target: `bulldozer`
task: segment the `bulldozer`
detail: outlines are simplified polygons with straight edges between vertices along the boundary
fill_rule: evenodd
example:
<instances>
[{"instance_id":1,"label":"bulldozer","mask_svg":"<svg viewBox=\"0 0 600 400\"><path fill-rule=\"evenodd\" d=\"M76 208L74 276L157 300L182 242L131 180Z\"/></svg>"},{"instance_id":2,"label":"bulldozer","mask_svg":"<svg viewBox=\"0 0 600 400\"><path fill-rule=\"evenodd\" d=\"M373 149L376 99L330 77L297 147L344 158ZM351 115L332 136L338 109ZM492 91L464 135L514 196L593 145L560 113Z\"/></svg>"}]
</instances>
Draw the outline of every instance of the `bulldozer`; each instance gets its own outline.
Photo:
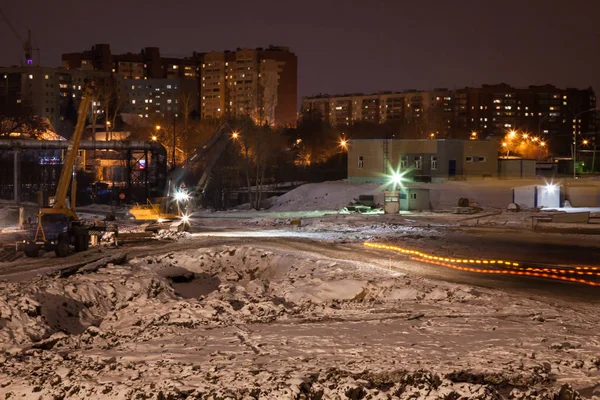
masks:
<instances>
[{"instance_id":1,"label":"bulldozer","mask_svg":"<svg viewBox=\"0 0 600 400\"><path fill-rule=\"evenodd\" d=\"M94 89L93 81L87 84L78 108L78 118L75 130L69 142L53 202L50 207L41 207L37 216L37 227L34 232L30 232L29 238L24 241L24 252L27 257L38 257L41 250L54 251L58 257L64 257L70 255L72 246L76 252L88 250L91 235L100 236L103 232L112 231L117 236L117 230L103 225L85 225L78 217L76 213L76 178L75 165L79 147L85 126L87 112L93 99ZM71 195L70 200L66 197L71 186Z\"/></svg>"}]
</instances>

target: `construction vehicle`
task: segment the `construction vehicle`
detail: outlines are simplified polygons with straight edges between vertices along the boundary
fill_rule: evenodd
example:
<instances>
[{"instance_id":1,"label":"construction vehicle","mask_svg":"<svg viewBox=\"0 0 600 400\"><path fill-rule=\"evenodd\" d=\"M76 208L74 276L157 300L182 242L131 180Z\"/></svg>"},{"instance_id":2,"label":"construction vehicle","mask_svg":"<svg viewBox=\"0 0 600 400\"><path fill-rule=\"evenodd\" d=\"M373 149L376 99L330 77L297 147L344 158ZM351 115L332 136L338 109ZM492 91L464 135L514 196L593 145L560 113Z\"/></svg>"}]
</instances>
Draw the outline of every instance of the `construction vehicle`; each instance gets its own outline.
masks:
<instances>
[{"instance_id":1,"label":"construction vehicle","mask_svg":"<svg viewBox=\"0 0 600 400\"><path fill-rule=\"evenodd\" d=\"M88 84L82 97L78 110L78 120L66 152L55 196L50 199L51 207L42 207L37 215L37 227L34 234L30 231L30 238L24 242L24 254L29 257L37 257L42 249L46 251L54 251L58 257L64 257L71 253L71 246L74 246L75 251L83 251L88 249L91 232L96 236L109 230L106 226L86 226L79 219L75 211L76 197L76 176L74 167L77 159L78 151L86 120L87 112L90 107L93 96L93 84ZM66 196L71 185L71 197L69 202Z\"/></svg>"},{"instance_id":2,"label":"construction vehicle","mask_svg":"<svg viewBox=\"0 0 600 400\"><path fill-rule=\"evenodd\" d=\"M156 204L149 201L144 205L136 205L130 209L130 213L138 220L155 221L145 229L154 231L162 229L184 229L189 226L188 218L197 203L201 203L206 190L210 182L212 170L233 138L238 136L230 127L228 123L223 123L202 146L194 151L186 160L169 174L166 187L164 191L166 197L158 198ZM198 178L197 174L198 170L202 170L202 175Z\"/></svg>"}]
</instances>

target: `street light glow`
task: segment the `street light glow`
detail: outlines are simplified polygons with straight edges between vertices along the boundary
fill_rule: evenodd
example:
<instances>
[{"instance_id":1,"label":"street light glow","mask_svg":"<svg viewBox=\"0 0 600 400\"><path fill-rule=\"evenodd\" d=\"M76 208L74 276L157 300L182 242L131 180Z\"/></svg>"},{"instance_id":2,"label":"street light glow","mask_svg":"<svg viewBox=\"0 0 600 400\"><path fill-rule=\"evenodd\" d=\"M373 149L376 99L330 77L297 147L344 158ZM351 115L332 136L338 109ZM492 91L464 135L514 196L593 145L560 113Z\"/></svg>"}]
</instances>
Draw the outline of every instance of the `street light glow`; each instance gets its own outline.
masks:
<instances>
[{"instance_id":1,"label":"street light glow","mask_svg":"<svg viewBox=\"0 0 600 400\"><path fill-rule=\"evenodd\" d=\"M239 136L239 132L235 131L232 131L232 137L233 139L237 139Z\"/></svg>"},{"instance_id":2,"label":"street light glow","mask_svg":"<svg viewBox=\"0 0 600 400\"><path fill-rule=\"evenodd\" d=\"M587 145L589 142L590 141L586 139L584 140L583 141L583 145Z\"/></svg>"},{"instance_id":3,"label":"street light glow","mask_svg":"<svg viewBox=\"0 0 600 400\"><path fill-rule=\"evenodd\" d=\"M546 145L546 143L542 141L540 144L540 146L545 147Z\"/></svg>"},{"instance_id":4,"label":"street light glow","mask_svg":"<svg viewBox=\"0 0 600 400\"><path fill-rule=\"evenodd\" d=\"M155 131L156 129L157 131L161 129L161 126L160 125L156 125L155 127Z\"/></svg>"},{"instance_id":5,"label":"street light glow","mask_svg":"<svg viewBox=\"0 0 600 400\"><path fill-rule=\"evenodd\" d=\"M502 145L503 147L507 147L509 145L505 142L503 142Z\"/></svg>"},{"instance_id":6,"label":"street light glow","mask_svg":"<svg viewBox=\"0 0 600 400\"><path fill-rule=\"evenodd\" d=\"M509 138L514 138L516 135L517 134L516 131L513 130L509 132Z\"/></svg>"},{"instance_id":7,"label":"street light glow","mask_svg":"<svg viewBox=\"0 0 600 400\"><path fill-rule=\"evenodd\" d=\"M186 191L182 190L180 190L176 192L174 197L177 202L181 202L189 200L190 196L189 195Z\"/></svg>"},{"instance_id":8,"label":"street light glow","mask_svg":"<svg viewBox=\"0 0 600 400\"><path fill-rule=\"evenodd\" d=\"M157 136L155 135L154 134L151 138L152 141L157 141Z\"/></svg>"},{"instance_id":9,"label":"street light glow","mask_svg":"<svg viewBox=\"0 0 600 400\"><path fill-rule=\"evenodd\" d=\"M340 142L340 145L345 148L347 145L347 141L344 139L343 138Z\"/></svg>"}]
</instances>

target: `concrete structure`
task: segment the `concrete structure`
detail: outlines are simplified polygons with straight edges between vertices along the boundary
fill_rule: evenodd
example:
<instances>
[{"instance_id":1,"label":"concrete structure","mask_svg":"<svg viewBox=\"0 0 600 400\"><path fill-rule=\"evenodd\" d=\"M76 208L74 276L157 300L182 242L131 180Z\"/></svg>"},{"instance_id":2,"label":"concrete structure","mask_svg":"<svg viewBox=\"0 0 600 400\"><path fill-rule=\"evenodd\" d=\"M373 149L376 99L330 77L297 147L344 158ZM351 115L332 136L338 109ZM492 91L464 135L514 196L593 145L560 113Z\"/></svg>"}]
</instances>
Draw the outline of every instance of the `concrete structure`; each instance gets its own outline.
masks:
<instances>
[{"instance_id":1,"label":"concrete structure","mask_svg":"<svg viewBox=\"0 0 600 400\"><path fill-rule=\"evenodd\" d=\"M109 82L111 74L97 71L74 71L61 68L37 67L30 66L26 67L14 67L0 68L0 103L4 115L10 116L26 114L32 114L48 119L56 130L64 136L70 135L70 131L64 133L62 126L70 113L74 113L76 120L76 110L87 81L93 80L99 87Z\"/></svg>"},{"instance_id":2,"label":"concrete structure","mask_svg":"<svg viewBox=\"0 0 600 400\"><path fill-rule=\"evenodd\" d=\"M378 182L387 183L394 172L402 174L404 179L419 181L441 181L457 177L496 177L498 172L498 142L494 140L429 140L425 139L403 140L371 139L367 140L350 140L348 147L348 180L355 182Z\"/></svg>"},{"instance_id":3,"label":"concrete structure","mask_svg":"<svg viewBox=\"0 0 600 400\"><path fill-rule=\"evenodd\" d=\"M422 188L402 188L400 195L400 209L403 211L418 211L431 210L432 208L430 200L430 190Z\"/></svg>"},{"instance_id":4,"label":"concrete structure","mask_svg":"<svg viewBox=\"0 0 600 400\"><path fill-rule=\"evenodd\" d=\"M572 186L570 185L566 187L566 198L569 202L572 207L600 207L600 189L596 186L590 186L580 185Z\"/></svg>"},{"instance_id":5,"label":"concrete structure","mask_svg":"<svg viewBox=\"0 0 600 400\"><path fill-rule=\"evenodd\" d=\"M537 174L536 169L536 160L530 159L519 159L521 158L509 159L503 158L498 160L498 174L499 178L505 178L509 179L516 178L535 178Z\"/></svg>"},{"instance_id":6,"label":"concrete structure","mask_svg":"<svg viewBox=\"0 0 600 400\"><path fill-rule=\"evenodd\" d=\"M174 86L177 79L179 88L188 87L185 92L192 93L195 103L193 108L199 111L200 117L208 119L241 115L249 116L258 121L267 121L277 126L295 126L297 118L297 56L286 47L272 46L267 48L241 49L234 51L195 53L185 58L168 58L162 57L158 48L148 47L136 54L129 53L118 55L112 54L108 44L94 45L91 50L78 53L62 54L64 68L86 71L94 70L117 74L128 83L124 88L144 86L130 81L153 81L148 85L165 87L169 85ZM131 98L136 101L135 113L150 117L152 111L149 105L147 114L144 103L141 108L136 98ZM166 80L161 85L157 80Z\"/></svg>"},{"instance_id":7,"label":"concrete structure","mask_svg":"<svg viewBox=\"0 0 600 400\"><path fill-rule=\"evenodd\" d=\"M436 89L432 91L423 91L409 90L402 92L384 92L373 94L358 93L339 95L325 95L303 98L301 110L303 117L317 118L335 125L349 125L358 121L377 123L383 123L387 121L397 121L414 127L415 130L422 130L425 137L431 133L446 134L452 129L452 122L454 114L453 93L447 89Z\"/></svg>"}]
</instances>

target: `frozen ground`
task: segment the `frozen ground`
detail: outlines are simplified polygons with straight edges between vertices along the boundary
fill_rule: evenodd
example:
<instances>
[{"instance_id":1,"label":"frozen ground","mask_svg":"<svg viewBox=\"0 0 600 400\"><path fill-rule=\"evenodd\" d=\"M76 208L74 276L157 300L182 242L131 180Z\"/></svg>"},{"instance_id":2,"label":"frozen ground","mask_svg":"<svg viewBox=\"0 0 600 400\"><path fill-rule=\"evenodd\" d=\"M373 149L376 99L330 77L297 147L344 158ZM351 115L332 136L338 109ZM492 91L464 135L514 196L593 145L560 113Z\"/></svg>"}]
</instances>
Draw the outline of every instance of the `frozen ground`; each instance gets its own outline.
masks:
<instances>
[{"instance_id":1,"label":"frozen ground","mask_svg":"<svg viewBox=\"0 0 600 400\"><path fill-rule=\"evenodd\" d=\"M184 251L132 259L122 265L110 265L94 273L78 274L63 278L40 277L31 282L0 284L0 394L7 398L129 399L144 398L243 398L286 399L307 398L440 399L550 399L567 383L591 398L600 375L600 341L598 337L596 308L590 305L538 301L489 290L432 281L383 268L305 253L266 251L254 246L222 247Z\"/></svg>"},{"instance_id":2,"label":"frozen ground","mask_svg":"<svg viewBox=\"0 0 600 400\"><path fill-rule=\"evenodd\" d=\"M544 235L530 232L531 218L544 213L530 211L511 213L504 211L510 187L530 183L503 181L441 183L435 203L440 208L452 208L461 196L477 202L485 210L475 215L430 212L395 215L337 214L338 210L361 194L378 193L378 186L337 182L303 186L273 201L269 211L201 212L194 221L195 231L172 245L158 242L125 249L130 259L92 271L17 280L19 265L9 265L12 282L0 281L0 398L69 399L447 399L557 399L600 398L600 345L596 302L491 289L473 285L448 283L452 270L440 271L404 258L376 257L361 248L363 240L379 240L446 256L473 254L516 259L535 256L539 262L558 262L565 241L586 245L591 255L569 254L573 262L598 264L593 249L600 246L599 235ZM106 250L73 255L74 263L119 250ZM143 226L126 220L117 222L129 232L143 231ZM27 271L35 271L34 262L50 264L57 261L48 256L37 261L27 260ZM105 209L82 209L89 219ZM517 238L517 246L501 243L506 237ZM477 232L462 243L465 232ZM562 290L581 291L573 284ZM540 239L546 247L535 247Z\"/></svg>"}]
</instances>

